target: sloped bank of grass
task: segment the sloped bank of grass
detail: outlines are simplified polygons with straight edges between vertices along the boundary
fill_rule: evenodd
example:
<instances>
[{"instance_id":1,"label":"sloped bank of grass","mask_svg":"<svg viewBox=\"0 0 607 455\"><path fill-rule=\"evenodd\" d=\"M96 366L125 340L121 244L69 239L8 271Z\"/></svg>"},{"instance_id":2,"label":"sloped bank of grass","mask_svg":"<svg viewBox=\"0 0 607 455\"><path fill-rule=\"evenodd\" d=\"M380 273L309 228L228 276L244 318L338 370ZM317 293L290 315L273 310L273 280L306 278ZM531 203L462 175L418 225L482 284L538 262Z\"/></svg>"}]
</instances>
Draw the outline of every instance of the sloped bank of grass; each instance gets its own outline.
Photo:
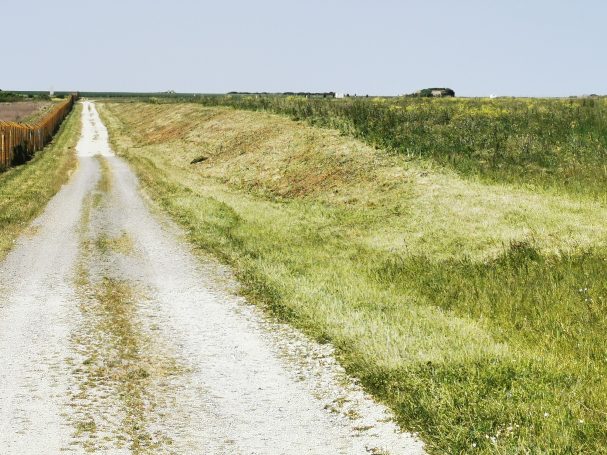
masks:
<instances>
[{"instance_id":1,"label":"sloped bank of grass","mask_svg":"<svg viewBox=\"0 0 607 455\"><path fill-rule=\"evenodd\" d=\"M480 178L490 182L507 182L545 188L553 188L573 194L591 194L605 203L605 186L607 182L607 168L604 163L607 156L607 98L557 99L408 98L359 98L335 100L294 96L251 96L229 95L196 97L194 101L210 106L230 106L235 108L275 112L316 125L335 128L375 146L407 156L424 158L456 171L459 175Z\"/></svg>"},{"instance_id":2,"label":"sloped bank of grass","mask_svg":"<svg viewBox=\"0 0 607 455\"><path fill-rule=\"evenodd\" d=\"M48 202L67 180L77 164L75 149L80 133L80 114L81 106L77 105L74 110L66 119L53 140L44 150L37 153L33 159L26 164L12 168L4 172L0 172L0 260L4 257L9 250L20 233L24 231L32 220L41 213Z\"/></svg>"},{"instance_id":3,"label":"sloped bank of grass","mask_svg":"<svg viewBox=\"0 0 607 455\"><path fill-rule=\"evenodd\" d=\"M420 432L432 453L606 453L607 431L604 412L607 396L605 284L605 208L592 199L545 192L534 193L517 187L468 181L422 162L390 156L328 130L316 129L269 114L205 108L194 105L132 104L105 104L101 110L116 150L133 164L145 188L187 231L193 244L232 263L251 298L316 338L334 343L344 366L395 411L404 429Z\"/></svg>"}]
</instances>

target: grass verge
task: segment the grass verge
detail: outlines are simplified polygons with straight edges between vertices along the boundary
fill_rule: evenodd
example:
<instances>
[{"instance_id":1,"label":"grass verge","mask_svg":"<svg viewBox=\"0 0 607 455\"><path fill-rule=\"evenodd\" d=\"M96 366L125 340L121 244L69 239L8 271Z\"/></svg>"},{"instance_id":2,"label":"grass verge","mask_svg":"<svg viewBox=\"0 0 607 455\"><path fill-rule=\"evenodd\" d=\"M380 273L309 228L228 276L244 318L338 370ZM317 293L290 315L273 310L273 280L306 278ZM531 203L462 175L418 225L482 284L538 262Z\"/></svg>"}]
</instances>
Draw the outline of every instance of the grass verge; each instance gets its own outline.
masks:
<instances>
[{"instance_id":1,"label":"grass verge","mask_svg":"<svg viewBox=\"0 0 607 455\"><path fill-rule=\"evenodd\" d=\"M81 107L78 103L63 123L59 131L51 143L40 152L28 163L8 170L0 174L0 260L4 257L12 246L15 240L28 226L33 219L40 214L48 202L59 190L69 177L76 167L77 163L75 152L75 148L80 135L81 124L80 115Z\"/></svg>"},{"instance_id":2,"label":"grass verge","mask_svg":"<svg viewBox=\"0 0 607 455\"><path fill-rule=\"evenodd\" d=\"M193 244L220 257L234 266L249 298L319 340L333 342L344 367L394 410L403 428L420 432L431 453L606 453L607 426L603 409L607 403L606 306L604 207L596 201L595 195L530 189L509 183L501 184L466 179L422 161L390 156L332 131L316 129L272 115L186 105L132 104L105 104L100 112L110 132L115 150L127 158L139 174L143 187L186 229Z\"/></svg>"}]
</instances>

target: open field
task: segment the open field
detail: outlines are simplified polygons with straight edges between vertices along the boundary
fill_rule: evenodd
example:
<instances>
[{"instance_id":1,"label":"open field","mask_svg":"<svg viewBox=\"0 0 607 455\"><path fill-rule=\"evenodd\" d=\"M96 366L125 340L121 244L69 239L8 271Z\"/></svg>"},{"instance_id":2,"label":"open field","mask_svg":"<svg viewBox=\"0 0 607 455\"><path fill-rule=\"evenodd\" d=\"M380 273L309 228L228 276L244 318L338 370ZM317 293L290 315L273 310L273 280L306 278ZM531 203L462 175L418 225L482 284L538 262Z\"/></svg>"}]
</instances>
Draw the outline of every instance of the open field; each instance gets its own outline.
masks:
<instances>
[{"instance_id":1,"label":"open field","mask_svg":"<svg viewBox=\"0 0 607 455\"><path fill-rule=\"evenodd\" d=\"M29 224L44 208L51 198L67 180L76 165L74 149L80 133L80 107L76 107L76 113L72 114L66 119L57 135L49 145L42 151L37 153L28 164L12 168L0 174L0 260L4 257L13 244L18 235L28 228Z\"/></svg>"},{"instance_id":2,"label":"open field","mask_svg":"<svg viewBox=\"0 0 607 455\"><path fill-rule=\"evenodd\" d=\"M0 103L0 121L28 123L35 123L43 117L52 107L54 103L50 101L21 101L17 102L5 102Z\"/></svg>"},{"instance_id":3,"label":"open field","mask_svg":"<svg viewBox=\"0 0 607 455\"><path fill-rule=\"evenodd\" d=\"M329 129L316 128L271 114L189 104L105 103L101 112L116 150L134 166L147 192L187 230L190 240L202 250L212 252L234 267L249 296L274 315L335 346L343 366L395 411L404 429L420 432L432 453L607 453L607 427L604 411L607 402L606 307L607 237L603 158L605 147L603 99L590 106L582 102L518 100L490 101L416 101L388 106L355 102L347 113L335 114L340 106L286 99L304 113L291 116L338 128L379 147L373 147ZM261 108L262 101L252 101L251 109ZM406 153L387 153L384 148Z\"/></svg>"}]
</instances>

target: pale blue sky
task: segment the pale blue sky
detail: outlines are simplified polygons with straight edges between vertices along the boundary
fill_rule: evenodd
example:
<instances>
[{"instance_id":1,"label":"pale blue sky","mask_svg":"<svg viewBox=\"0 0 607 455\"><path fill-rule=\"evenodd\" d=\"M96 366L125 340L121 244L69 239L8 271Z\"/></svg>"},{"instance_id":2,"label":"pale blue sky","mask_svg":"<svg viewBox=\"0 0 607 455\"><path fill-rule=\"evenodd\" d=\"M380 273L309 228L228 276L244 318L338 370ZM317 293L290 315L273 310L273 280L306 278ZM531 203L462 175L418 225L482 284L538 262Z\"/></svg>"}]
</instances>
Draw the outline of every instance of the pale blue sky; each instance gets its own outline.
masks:
<instances>
[{"instance_id":1,"label":"pale blue sky","mask_svg":"<svg viewBox=\"0 0 607 455\"><path fill-rule=\"evenodd\" d=\"M0 7L0 26L4 47L0 80L0 89L45 90L52 86L57 90L116 91L161 91L171 89L182 92L271 91L340 91L362 94L400 94L431 86L449 86L462 96L492 95L555 96L596 93L607 94L607 2L603 0L463 0L405 1L314 0L302 1L278 0L246 1L242 0L206 1L83 0L3 1Z\"/></svg>"}]
</instances>

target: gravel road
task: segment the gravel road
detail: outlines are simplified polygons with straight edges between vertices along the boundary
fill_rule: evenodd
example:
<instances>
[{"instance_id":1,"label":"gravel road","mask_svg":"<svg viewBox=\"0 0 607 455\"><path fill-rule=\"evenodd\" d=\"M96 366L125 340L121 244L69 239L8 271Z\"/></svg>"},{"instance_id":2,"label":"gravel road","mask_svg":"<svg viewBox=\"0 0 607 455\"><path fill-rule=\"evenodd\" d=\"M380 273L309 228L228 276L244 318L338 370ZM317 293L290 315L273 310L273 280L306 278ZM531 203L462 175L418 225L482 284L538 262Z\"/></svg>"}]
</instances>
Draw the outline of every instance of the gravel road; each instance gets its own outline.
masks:
<instances>
[{"instance_id":1,"label":"gravel road","mask_svg":"<svg viewBox=\"0 0 607 455\"><path fill-rule=\"evenodd\" d=\"M106 132L93 103L84 102L82 137L78 145L79 168L0 265L0 447L1 454L107 453L244 454L422 454L423 446L413 435L400 432L386 409L372 400L337 364L330 346L316 344L286 325L275 323L238 295L238 285L227 269L211 259L200 259L183 240L183 234L139 193L137 180L124 161L112 154Z\"/></svg>"}]
</instances>

